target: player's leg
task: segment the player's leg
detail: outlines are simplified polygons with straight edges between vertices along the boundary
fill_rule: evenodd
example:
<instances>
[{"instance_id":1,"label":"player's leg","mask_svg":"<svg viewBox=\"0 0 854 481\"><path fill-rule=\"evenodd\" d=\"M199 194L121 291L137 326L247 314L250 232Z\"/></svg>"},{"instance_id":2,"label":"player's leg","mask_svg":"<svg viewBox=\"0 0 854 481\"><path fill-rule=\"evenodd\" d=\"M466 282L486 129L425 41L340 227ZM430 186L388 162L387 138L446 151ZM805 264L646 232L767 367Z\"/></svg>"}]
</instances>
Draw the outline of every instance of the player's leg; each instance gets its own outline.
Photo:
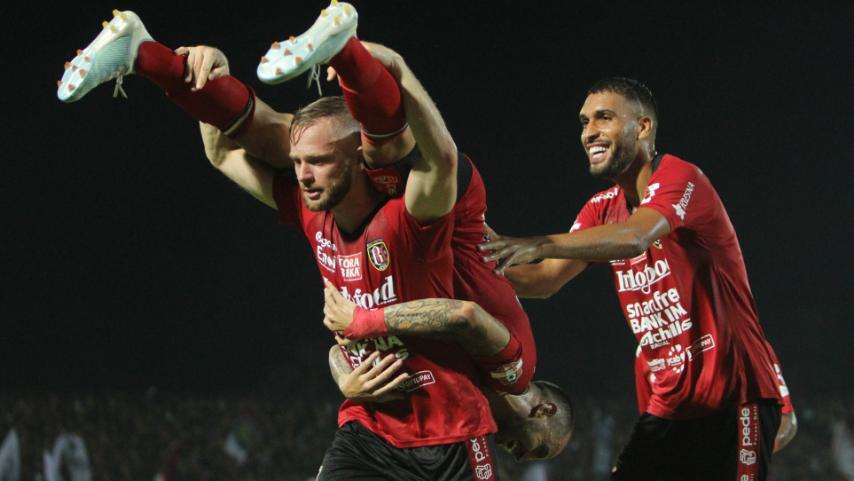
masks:
<instances>
[{"instance_id":1,"label":"player's leg","mask_svg":"<svg viewBox=\"0 0 854 481\"><path fill-rule=\"evenodd\" d=\"M736 427L735 439L730 438L736 449L728 450L729 456L726 475L716 478L737 481L748 479L752 481L763 481L767 479L776 436L781 420L781 412L780 407L775 400L760 400L760 401L743 404L739 406L734 420Z\"/></svg>"},{"instance_id":2,"label":"player's leg","mask_svg":"<svg viewBox=\"0 0 854 481\"><path fill-rule=\"evenodd\" d=\"M104 22L104 27L97 37L70 62L66 62L66 70L58 86L57 96L64 102L77 101L98 85L116 79L116 93L121 92L121 79L126 75L135 73L147 78L164 90L168 97L196 120L213 125L242 144L248 151L278 164L287 153L287 135L279 136L277 143L271 140L270 131L280 129L289 120L255 99L252 89L230 75L208 81L202 89L194 90L186 80L188 67L186 55L178 55L171 49L153 40L138 16L130 11L113 11L114 17L110 22Z\"/></svg>"},{"instance_id":3,"label":"player's leg","mask_svg":"<svg viewBox=\"0 0 854 481\"><path fill-rule=\"evenodd\" d=\"M685 473L679 473L671 463L682 456L681 449L685 445L675 442L674 429L678 422L661 418L645 413L639 417L634 427L629 440L618 457L610 479L614 481L675 481L688 478L681 478Z\"/></svg>"},{"instance_id":4,"label":"player's leg","mask_svg":"<svg viewBox=\"0 0 854 481\"><path fill-rule=\"evenodd\" d=\"M471 354L480 370L484 373L486 384L496 391L511 394L520 394L526 391L533 377L536 354L532 338L529 342L520 339L499 320L474 302L458 302L448 317L464 319L463 328L459 330L458 341L466 351Z\"/></svg>"},{"instance_id":5,"label":"player's leg","mask_svg":"<svg viewBox=\"0 0 854 481\"><path fill-rule=\"evenodd\" d=\"M311 68L328 63L336 70L345 100L354 118L362 124L363 152L369 167L383 167L404 158L414 147L414 139L406 127L400 90L396 80L391 74L362 44L355 36L358 15L351 5L333 0L308 31L297 37L274 43L262 59L258 69L259 78L266 83L277 83L294 77Z\"/></svg>"},{"instance_id":6,"label":"player's leg","mask_svg":"<svg viewBox=\"0 0 854 481\"><path fill-rule=\"evenodd\" d=\"M418 475L418 465L413 466L405 450L393 447L357 422L350 422L337 430L332 444L325 454L316 481L427 481Z\"/></svg>"}]
</instances>

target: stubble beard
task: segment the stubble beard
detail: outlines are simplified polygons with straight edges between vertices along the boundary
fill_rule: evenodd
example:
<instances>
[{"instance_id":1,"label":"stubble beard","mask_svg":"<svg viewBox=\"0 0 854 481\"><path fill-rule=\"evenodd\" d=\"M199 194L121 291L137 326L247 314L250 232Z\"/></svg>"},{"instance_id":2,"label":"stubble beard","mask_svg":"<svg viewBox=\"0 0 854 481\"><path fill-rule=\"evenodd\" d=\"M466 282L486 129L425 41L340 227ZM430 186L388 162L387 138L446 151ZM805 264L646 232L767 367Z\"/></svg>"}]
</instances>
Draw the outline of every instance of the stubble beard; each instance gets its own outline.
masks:
<instances>
[{"instance_id":1,"label":"stubble beard","mask_svg":"<svg viewBox=\"0 0 854 481\"><path fill-rule=\"evenodd\" d=\"M304 198L307 208L312 212L328 211L337 206L347 195L352 185L352 179L353 163L349 162L342 169L341 175L337 178L330 182L330 185L322 197L316 201L311 201Z\"/></svg>"},{"instance_id":2,"label":"stubble beard","mask_svg":"<svg viewBox=\"0 0 854 481\"><path fill-rule=\"evenodd\" d=\"M590 174L595 178L599 179L616 180L632 163L633 157L627 150L619 146L615 146L614 153L608 163L601 168L601 170L595 170L594 166L590 166Z\"/></svg>"}]
</instances>

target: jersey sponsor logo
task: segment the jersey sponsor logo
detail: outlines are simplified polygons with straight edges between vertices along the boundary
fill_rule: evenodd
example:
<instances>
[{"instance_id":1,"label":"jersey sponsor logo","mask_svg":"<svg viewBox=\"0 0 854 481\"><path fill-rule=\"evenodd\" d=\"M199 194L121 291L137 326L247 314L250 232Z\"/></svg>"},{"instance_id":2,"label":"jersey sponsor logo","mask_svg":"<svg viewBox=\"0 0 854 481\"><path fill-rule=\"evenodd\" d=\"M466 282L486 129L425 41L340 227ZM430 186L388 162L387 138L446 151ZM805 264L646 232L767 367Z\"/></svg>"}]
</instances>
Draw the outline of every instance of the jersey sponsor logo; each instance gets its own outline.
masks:
<instances>
[{"instance_id":1,"label":"jersey sponsor logo","mask_svg":"<svg viewBox=\"0 0 854 481\"><path fill-rule=\"evenodd\" d=\"M485 437L469 439L469 458L475 472L475 477L480 480L494 480L491 459L488 450Z\"/></svg>"},{"instance_id":2,"label":"jersey sponsor logo","mask_svg":"<svg viewBox=\"0 0 854 481\"><path fill-rule=\"evenodd\" d=\"M660 187L660 183L655 182L657 183L649 184L645 190L644 196L640 202L641 205L645 204L651 201L654 196L656 192Z\"/></svg>"},{"instance_id":3,"label":"jersey sponsor logo","mask_svg":"<svg viewBox=\"0 0 854 481\"><path fill-rule=\"evenodd\" d=\"M416 390L428 385L435 384L436 380L432 372L428 370L424 370L415 373L406 381L400 384L399 389L409 392Z\"/></svg>"},{"instance_id":4,"label":"jersey sponsor logo","mask_svg":"<svg viewBox=\"0 0 854 481\"><path fill-rule=\"evenodd\" d=\"M690 318L680 322L676 322L656 330L645 333L640 339L639 344L643 347L647 347L653 350L670 344L671 340L676 338L686 331L692 328L693 324Z\"/></svg>"},{"instance_id":5,"label":"jersey sponsor logo","mask_svg":"<svg viewBox=\"0 0 854 481\"><path fill-rule=\"evenodd\" d=\"M741 449L739 455L739 461L746 466L750 466L756 463L757 457L756 452L752 450Z\"/></svg>"},{"instance_id":6,"label":"jersey sponsor logo","mask_svg":"<svg viewBox=\"0 0 854 481\"><path fill-rule=\"evenodd\" d=\"M339 266L342 279L346 281L358 281L362 279L362 273L361 254L360 253L344 256L337 256L337 265Z\"/></svg>"},{"instance_id":7,"label":"jersey sponsor logo","mask_svg":"<svg viewBox=\"0 0 854 481\"><path fill-rule=\"evenodd\" d=\"M368 243L367 248L368 257L373 267L379 271L385 271L388 267L390 263L390 255L389 250L384 240L378 239Z\"/></svg>"},{"instance_id":8,"label":"jersey sponsor logo","mask_svg":"<svg viewBox=\"0 0 854 481\"><path fill-rule=\"evenodd\" d=\"M681 344L677 344L668 349L667 357L663 358L657 358L646 362L651 373L659 372L669 367L675 373L680 374L684 369L686 364L692 362L695 356L703 352L713 349L715 345L714 339L711 334L707 334L695 341L685 350ZM654 383L655 379L650 377L650 383Z\"/></svg>"},{"instance_id":9,"label":"jersey sponsor logo","mask_svg":"<svg viewBox=\"0 0 854 481\"><path fill-rule=\"evenodd\" d=\"M690 350L684 350L681 344L677 344L668 349L668 356L666 359L667 366L670 367L673 372L679 374L684 370L686 364L692 360L692 354Z\"/></svg>"},{"instance_id":10,"label":"jersey sponsor logo","mask_svg":"<svg viewBox=\"0 0 854 481\"><path fill-rule=\"evenodd\" d=\"M657 372L662 370L666 368L665 364L665 360L662 358L658 358L651 361L647 361L648 367L651 373Z\"/></svg>"},{"instance_id":11,"label":"jersey sponsor logo","mask_svg":"<svg viewBox=\"0 0 854 481\"><path fill-rule=\"evenodd\" d=\"M522 375L523 371L523 359L521 359L505 364L490 372L490 377L498 381L503 385L507 386L515 384Z\"/></svg>"},{"instance_id":12,"label":"jersey sponsor logo","mask_svg":"<svg viewBox=\"0 0 854 481\"><path fill-rule=\"evenodd\" d=\"M321 231L317 231L315 235L316 247L316 255L318 263L320 266L331 272L335 272L336 270L337 261L336 256L337 248L333 242L328 239L324 238Z\"/></svg>"},{"instance_id":13,"label":"jersey sponsor logo","mask_svg":"<svg viewBox=\"0 0 854 481\"><path fill-rule=\"evenodd\" d=\"M740 411L739 421L741 428L741 445L746 447L749 446L753 446L753 439L752 430L753 426L752 421L751 410L748 406L743 406Z\"/></svg>"},{"instance_id":14,"label":"jersey sponsor logo","mask_svg":"<svg viewBox=\"0 0 854 481\"><path fill-rule=\"evenodd\" d=\"M364 292L361 288L357 288L351 293L348 286L343 286L340 290L342 295L347 299L364 309L368 309L393 303L397 301L393 275L388 275L384 280L382 284L371 292Z\"/></svg>"},{"instance_id":15,"label":"jersey sponsor logo","mask_svg":"<svg viewBox=\"0 0 854 481\"><path fill-rule=\"evenodd\" d=\"M706 334L701 337L692 343L689 347L691 354L696 355L701 353L707 351L714 349L716 345L714 338L711 334Z\"/></svg>"},{"instance_id":16,"label":"jersey sponsor logo","mask_svg":"<svg viewBox=\"0 0 854 481\"><path fill-rule=\"evenodd\" d=\"M672 339L691 329L693 324L688 312L681 304L681 298L677 289L673 287L664 292L657 290L650 295L648 299L638 302L629 303L624 306L627 320L634 335L642 335L639 340L639 348L644 347L655 349L668 345Z\"/></svg>"},{"instance_id":17,"label":"jersey sponsor logo","mask_svg":"<svg viewBox=\"0 0 854 481\"><path fill-rule=\"evenodd\" d=\"M685 220L686 210L690 201L695 187L694 183L689 181L687 184L682 196L680 200L677 204L672 204L672 208L673 207L677 216L683 221Z\"/></svg>"},{"instance_id":18,"label":"jersey sponsor logo","mask_svg":"<svg viewBox=\"0 0 854 481\"><path fill-rule=\"evenodd\" d=\"M410 353L399 337L392 335L387 336L382 336L356 341L347 346L346 351L354 368L359 366L371 353L376 351L381 352L394 351L395 358L404 360L409 357ZM374 361L374 365L378 365L381 361L380 356Z\"/></svg>"},{"instance_id":19,"label":"jersey sponsor logo","mask_svg":"<svg viewBox=\"0 0 854 481\"><path fill-rule=\"evenodd\" d=\"M610 265L614 266L627 265L631 266L639 263L647 261L648 256L646 252L645 252L633 258L629 259L615 259L609 261Z\"/></svg>"},{"instance_id":20,"label":"jersey sponsor logo","mask_svg":"<svg viewBox=\"0 0 854 481\"><path fill-rule=\"evenodd\" d=\"M637 271L633 269L625 271L619 270L615 272L618 283L618 292L635 291L639 291L645 294L649 294L652 286L671 274L671 270L667 259L659 259L651 265L646 264L643 270Z\"/></svg>"},{"instance_id":21,"label":"jersey sponsor logo","mask_svg":"<svg viewBox=\"0 0 854 481\"><path fill-rule=\"evenodd\" d=\"M619 187L614 187L606 191L598 194L593 197L588 201L591 203L598 203L602 201L611 199L616 198L619 192Z\"/></svg>"}]
</instances>

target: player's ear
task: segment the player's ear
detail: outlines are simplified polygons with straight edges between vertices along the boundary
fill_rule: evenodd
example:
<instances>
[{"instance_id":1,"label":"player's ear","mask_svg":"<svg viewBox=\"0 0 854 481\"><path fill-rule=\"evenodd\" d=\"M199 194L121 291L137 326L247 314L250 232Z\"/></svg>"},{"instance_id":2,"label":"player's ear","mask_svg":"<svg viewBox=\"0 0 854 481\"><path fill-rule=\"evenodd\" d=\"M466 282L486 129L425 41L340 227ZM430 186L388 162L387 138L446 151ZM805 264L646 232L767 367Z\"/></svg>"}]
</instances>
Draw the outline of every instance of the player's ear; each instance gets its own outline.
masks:
<instances>
[{"instance_id":1,"label":"player's ear","mask_svg":"<svg viewBox=\"0 0 854 481\"><path fill-rule=\"evenodd\" d=\"M647 116L643 116L638 119L638 140L646 140L650 139L652 134L654 125L654 121L651 117Z\"/></svg>"},{"instance_id":2,"label":"player's ear","mask_svg":"<svg viewBox=\"0 0 854 481\"><path fill-rule=\"evenodd\" d=\"M557 405L551 402L544 402L534 406L531 410L529 417L534 418L546 418L554 416L557 412Z\"/></svg>"}]
</instances>

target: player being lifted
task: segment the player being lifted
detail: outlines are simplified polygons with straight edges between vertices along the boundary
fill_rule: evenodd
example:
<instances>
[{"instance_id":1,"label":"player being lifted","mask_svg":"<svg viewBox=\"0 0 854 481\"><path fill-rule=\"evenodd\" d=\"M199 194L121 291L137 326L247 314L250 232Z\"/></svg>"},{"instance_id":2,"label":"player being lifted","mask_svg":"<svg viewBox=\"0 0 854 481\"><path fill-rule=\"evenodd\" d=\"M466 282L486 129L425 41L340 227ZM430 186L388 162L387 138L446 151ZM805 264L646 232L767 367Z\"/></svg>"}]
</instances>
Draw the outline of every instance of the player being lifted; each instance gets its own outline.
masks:
<instances>
[{"instance_id":1,"label":"player being lifted","mask_svg":"<svg viewBox=\"0 0 854 481\"><path fill-rule=\"evenodd\" d=\"M489 260L501 260L500 267L522 297L548 297L593 262L610 262L614 283L625 318L637 339L636 376L639 408L642 414L614 469L613 480L764 480L783 411L791 411L775 354L759 324L738 240L725 208L708 178L696 166L670 154L658 154L654 144L659 121L652 93L641 83L627 78L608 78L591 87L579 115L582 128L581 141L593 176L615 182L614 186L593 196L581 209L569 233L527 238L513 238L494 235L482 246ZM779 434L783 444L794 433L786 428ZM547 259L539 264L526 264L537 259Z\"/></svg>"},{"instance_id":2,"label":"player being lifted","mask_svg":"<svg viewBox=\"0 0 854 481\"><path fill-rule=\"evenodd\" d=\"M421 155L414 156L404 198L388 200L374 191L359 164L360 128L341 101L322 99L293 116L276 113L255 98L249 89L227 74L227 64L199 49L178 49L187 59L152 41L137 17L129 12L118 12L102 33L67 66L58 93L61 100L76 101L95 86L110 79L136 72L152 80L193 117L218 128L203 128L210 158L221 171L268 205L278 208L283 219L302 227L317 254L318 267L327 279L345 292L353 292L368 307L427 297L451 297L453 282L450 243L457 186L457 152L435 107L409 70L402 70L396 80L389 76L395 90L400 84L411 132L397 137L418 139ZM483 398L472 381L476 371L462 351L428 339L415 339L406 347L396 335L370 341L377 349L393 351L409 371L420 374L406 387L413 392L397 403L375 409L351 402L342 406L337 440L362 440L365 428L384 438L373 440L393 452L384 465L367 467L331 452L322 479L353 476L352 469L367 469L378 476L404 454L400 448L442 445L434 454L456 460L478 459L473 446L486 446L482 436L494 429ZM348 66L360 73L358 64L371 58L359 43L348 41L336 57L342 81L346 81ZM292 160L299 185L252 159L247 150L282 165ZM469 479L467 472L483 466L465 464L448 479ZM221 148L230 142L220 131L238 138L246 150ZM274 142L267 136L249 134L260 131L279 133ZM368 352L356 352L353 360L363 361ZM507 330L496 330L509 346ZM208 82L206 71L212 70L215 80ZM402 271L412 283L400 282ZM343 3L336 14L348 14ZM438 473L421 473L432 480ZM390 75L384 68L378 75Z\"/></svg>"}]
</instances>

